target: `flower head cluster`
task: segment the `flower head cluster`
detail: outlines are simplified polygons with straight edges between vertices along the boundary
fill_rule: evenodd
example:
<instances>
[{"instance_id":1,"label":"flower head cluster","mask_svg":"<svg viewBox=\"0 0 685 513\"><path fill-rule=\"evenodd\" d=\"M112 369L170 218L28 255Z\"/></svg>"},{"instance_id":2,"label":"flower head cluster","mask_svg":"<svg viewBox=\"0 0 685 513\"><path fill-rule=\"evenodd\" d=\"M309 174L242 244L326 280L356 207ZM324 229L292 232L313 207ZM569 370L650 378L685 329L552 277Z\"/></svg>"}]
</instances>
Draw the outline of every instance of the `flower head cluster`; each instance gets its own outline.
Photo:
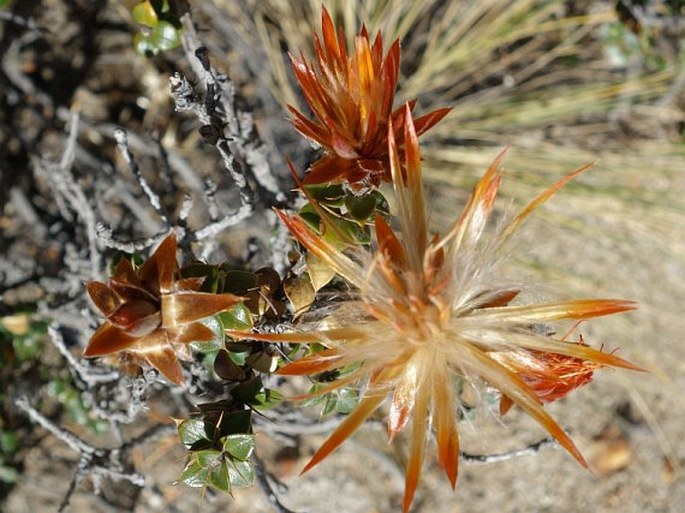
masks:
<instances>
[{"instance_id":1,"label":"flower head cluster","mask_svg":"<svg viewBox=\"0 0 685 513\"><path fill-rule=\"evenodd\" d=\"M108 320L93 335L84 351L86 357L104 356L123 352L154 367L173 383L180 384L184 381L178 355L188 343L195 341L209 341L215 337L214 332L198 321L228 309L243 299L231 294L215 294L198 292L203 280L196 278L181 279L176 258L176 237L172 234L165 239L150 258L136 269L128 259L122 258L106 284L95 281L87 282L86 289L93 302Z\"/></svg>"},{"instance_id":2,"label":"flower head cluster","mask_svg":"<svg viewBox=\"0 0 685 513\"><path fill-rule=\"evenodd\" d=\"M572 356L542 351L529 350L525 352L495 352L491 354L494 359L520 376L525 383L531 388L542 402L551 402L563 397L573 390L591 382L596 369L602 367L601 363ZM513 401L505 395L500 396L500 414L504 415L513 405ZM578 344L584 345L582 334Z\"/></svg>"},{"instance_id":3,"label":"flower head cluster","mask_svg":"<svg viewBox=\"0 0 685 513\"><path fill-rule=\"evenodd\" d=\"M348 56L343 32L335 30L331 17L324 7L322 17L322 39L315 37L316 63L307 61L303 55L298 59L291 56L294 73L302 89L306 102L314 115L314 119L309 119L291 106L290 110L294 117L292 123L298 131L324 148L327 153L313 165L305 180L305 184L344 183L356 185L378 185L382 181L389 182L391 178L388 157L388 126L394 127L394 135L398 144L402 144L404 122L406 118L404 108L392 110L399 71L400 46L397 39L384 58L381 33L371 44L365 26L356 38L352 55ZM451 110L446 108L436 110L415 120L415 128L418 135L430 129Z\"/></svg>"},{"instance_id":4,"label":"flower head cluster","mask_svg":"<svg viewBox=\"0 0 685 513\"><path fill-rule=\"evenodd\" d=\"M358 299L348 301L320 325L295 333L276 335L251 334L246 336L260 340L324 344L327 349L285 365L280 374L315 374L352 365L353 370L321 390L320 394L363 379L369 383L355 410L338 427L305 467L305 472L332 452L390 397L388 429L391 439L411 422L410 453L406 474L404 512L410 508L423 462L429 425L435 430L439 461L453 487L456 483L459 451L457 424L460 406L454 383L464 382L496 389L501 392L503 413L514 403L527 412L585 467L585 460L567 434L544 409L541 403L558 398L590 380L594 368L609 366L637 369L630 362L580 343L574 343L541 333L539 326L565 320L579 320L631 310L634 304L620 300L589 299L536 304L514 304L520 291L500 282L494 271L499 249L528 215L585 167L571 174L538 196L503 228L491 236L486 228L501 180L501 154L478 183L463 212L445 236L429 234L422 182L420 156L417 135L408 104L405 108L403 165L401 161L392 123L388 128L389 160L400 228L396 232L382 216L375 217L376 251L345 253L308 227L300 217L279 214L296 239L358 290Z\"/></svg>"}]
</instances>

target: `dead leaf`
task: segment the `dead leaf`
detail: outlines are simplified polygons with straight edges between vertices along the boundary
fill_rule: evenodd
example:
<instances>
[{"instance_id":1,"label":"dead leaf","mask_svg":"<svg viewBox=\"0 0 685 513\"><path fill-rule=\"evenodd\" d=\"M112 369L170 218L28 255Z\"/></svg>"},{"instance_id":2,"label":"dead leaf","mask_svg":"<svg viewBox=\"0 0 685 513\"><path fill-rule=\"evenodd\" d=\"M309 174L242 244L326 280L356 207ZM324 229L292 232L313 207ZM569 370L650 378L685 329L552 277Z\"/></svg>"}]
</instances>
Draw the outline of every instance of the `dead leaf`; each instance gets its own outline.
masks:
<instances>
[{"instance_id":1,"label":"dead leaf","mask_svg":"<svg viewBox=\"0 0 685 513\"><path fill-rule=\"evenodd\" d=\"M289 276L284 280L283 285L284 291L293 308L294 318L296 318L303 313L307 311L315 299L316 293L309 279L304 276Z\"/></svg>"}]
</instances>

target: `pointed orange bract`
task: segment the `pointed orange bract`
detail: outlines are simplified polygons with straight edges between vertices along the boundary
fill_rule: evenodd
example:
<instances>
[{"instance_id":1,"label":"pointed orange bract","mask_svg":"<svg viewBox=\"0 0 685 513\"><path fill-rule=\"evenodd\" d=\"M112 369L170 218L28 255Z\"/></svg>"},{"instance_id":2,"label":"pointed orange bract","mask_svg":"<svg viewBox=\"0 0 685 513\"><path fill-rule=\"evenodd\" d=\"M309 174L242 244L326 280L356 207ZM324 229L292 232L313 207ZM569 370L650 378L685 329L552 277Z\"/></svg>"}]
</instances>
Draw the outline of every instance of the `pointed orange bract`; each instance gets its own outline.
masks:
<instances>
[{"instance_id":1,"label":"pointed orange bract","mask_svg":"<svg viewBox=\"0 0 685 513\"><path fill-rule=\"evenodd\" d=\"M302 90L306 102L314 115L314 119L309 119L292 107L288 107L293 116L291 123L301 133L327 150L325 156L313 164L305 180L305 184L336 183L344 182L360 185L378 185L382 181L390 181L387 137L389 125L394 125L398 142L402 145L405 114L404 107L392 111L399 72L400 40L395 40L384 59L382 37L380 32L371 45L365 26L356 38L352 54L348 56L343 31L336 32L332 19L324 6L322 14L322 39L316 35L314 41L316 62L309 62L303 55L298 59L291 55L293 70ZM416 131L419 136L440 121L451 109L436 110L416 120Z\"/></svg>"},{"instance_id":2,"label":"pointed orange bract","mask_svg":"<svg viewBox=\"0 0 685 513\"><path fill-rule=\"evenodd\" d=\"M426 432L428 425L428 404L429 402L428 391L425 386L419 386L417 392L416 402L413 419L410 443L410 450L405 479L405 491L403 501L403 513L407 513L411 505L419 481L421 469L425 454L426 436Z\"/></svg>"},{"instance_id":3,"label":"pointed orange bract","mask_svg":"<svg viewBox=\"0 0 685 513\"><path fill-rule=\"evenodd\" d=\"M433 398L434 404L433 413L438 451L438 464L444 468L453 489L456 484L458 467L459 445L459 438L456 425L456 417L454 413L454 393L452 388L444 386L445 381L449 380L450 376L445 367L438 365L432 377L433 385Z\"/></svg>"},{"instance_id":4,"label":"pointed orange bract","mask_svg":"<svg viewBox=\"0 0 685 513\"><path fill-rule=\"evenodd\" d=\"M373 396L368 394L360 400L360 402L353 412L349 414L318 450L301 472L303 474L319 463L332 452L350 436L380 405L386 398L382 395L377 395Z\"/></svg>"},{"instance_id":5,"label":"pointed orange bract","mask_svg":"<svg viewBox=\"0 0 685 513\"><path fill-rule=\"evenodd\" d=\"M195 341L210 341L214 336L214 332L197 321L228 309L243 299L231 294L211 294L197 291L203 283L196 279L180 279L176 255L176 238L172 233L160 245L150 258L136 270L128 259L121 258L107 284L96 282L86 282L86 289L93 302L108 320L92 336L83 353L87 357L103 356L124 352L132 354L135 360L146 362L157 370L173 383L183 384L183 376L175 345L186 344Z\"/></svg>"}]
</instances>

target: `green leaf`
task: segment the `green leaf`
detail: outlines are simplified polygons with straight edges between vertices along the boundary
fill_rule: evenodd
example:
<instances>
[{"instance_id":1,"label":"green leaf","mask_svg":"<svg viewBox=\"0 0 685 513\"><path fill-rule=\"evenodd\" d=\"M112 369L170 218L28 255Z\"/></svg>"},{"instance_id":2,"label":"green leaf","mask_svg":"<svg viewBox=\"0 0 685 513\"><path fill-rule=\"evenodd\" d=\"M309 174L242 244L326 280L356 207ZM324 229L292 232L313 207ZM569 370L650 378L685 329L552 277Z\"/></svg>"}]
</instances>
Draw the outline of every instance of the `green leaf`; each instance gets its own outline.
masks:
<instances>
[{"instance_id":1,"label":"green leaf","mask_svg":"<svg viewBox=\"0 0 685 513\"><path fill-rule=\"evenodd\" d=\"M189 448L199 445L211 443L211 434L207 432L207 424L204 419L196 419L187 419L178 424L177 429L181 442Z\"/></svg>"},{"instance_id":2,"label":"green leaf","mask_svg":"<svg viewBox=\"0 0 685 513\"><path fill-rule=\"evenodd\" d=\"M158 50L156 51L167 51L178 47L181 45L181 41L178 29L168 21L160 20L154 28L149 36L149 40L152 46Z\"/></svg>"},{"instance_id":3,"label":"green leaf","mask_svg":"<svg viewBox=\"0 0 685 513\"><path fill-rule=\"evenodd\" d=\"M318 185L309 185L305 186L306 191L311 197L311 198L320 203L324 203L329 204L334 203L342 198L344 194L343 186L341 184L325 185L316 184Z\"/></svg>"},{"instance_id":4,"label":"green leaf","mask_svg":"<svg viewBox=\"0 0 685 513\"><path fill-rule=\"evenodd\" d=\"M254 481L254 470L248 461L230 461L228 467L229 479L233 487L240 488L245 488L251 486Z\"/></svg>"},{"instance_id":5,"label":"green leaf","mask_svg":"<svg viewBox=\"0 0 685 513\"><path fill-rule=\"evenodd\" d=\"M238 303L225 312L218 314L219 319L222 324L224 329L227 329L241 331L248 331L252 329L253 323L251 312L243 303Z\"/></svg>"},{"instance_id":6,"label":"green leaf","mask_svg":"<svg viewBox=\"0 0 685 513\"><path fill-rule=\"evenodd\" d=\"M278 357L270 351L264 350L252 353L245 362L255 370L261 373L272 373L278 368Z\"/></svg>"},{"instance_id":7,"label":"green leaf","mask_svg":"<svg viewBox=\"0 0 685 513\"><path fill-rule=\"evenodd\" d=\"M208 450L205 450L193 452L193 455L200 466L207 468L218 465L220 459L223 459L222 451L211 449Z\"/></svg>"},{"instance_id":8,"label":"green leaf","mask_svg":"<svg viewBox=\"0 0 685 513\"><path fill-rule=\"evenodd\" d=\"M170 12L170 6L168 0L152 0L153 5L155 10L160 14L166 13Z\"/></svg>"},{"instance_id":9,"label":"green leaf","mask_svg":"<svg viewBox=\"0 0 685 513\"><path fill-rule=\"evenodd\" d=\"M3 429L0 433L0 453L5 454L11 454L16 452L18 448L19 444L19 440L16 432L12 431L4 431Z\"/></svg>"},{"instance_id":10,"label":"green leaf","mask_svg":"<svg viewBox=\"0 0 685 513\"><path fill-rule=\"evenodd\" d=\"M326 285L334 278L336 273L332 268L317 257L313 253L309 252L305 255L306 268L313 288L317 292Z\"/></svg>"},{"instance_id":11,"label":"green leaf","mask_svg":"<svg viewBox=\"0 0 685 513\"><path fill-rule=\"evenodd\" d=\"M206 277L199 290L201 292L213 293L217 293L219 288L219 271L216 267L208 266Z\"/></svg>"},{"instance_id":12,"label":"green leaf","mask_svg":"<svg viewBox=\"0 0 685 513\"><path fill-rule=\"evenodd\" d=\"M341 231L349 238L353 240L358 244L368 244L371 242L370 231L364 227L360 227L358 223L338 218L330 217L329 219L331 223L335 223L340 231ZM342 242L332 229L327 229L324 238L334 243L338 242Z\"/></svg>"},{"instance_id":13,"label":"green leaf","mask_svg":"<svg viewBox=\"0 0 685 513\"><path fill-rule=\"evenodd\" d=\"M298 214L303 221L313 230L318 234L321 234L321 218L319 214L310 203L306 203L299 211Z\"/></svg>"},{"instance_id":14,"label":"green leaf","mask_svg":"<svg viewBox=\"0 0 685 513\"><path fill-rule=\"evenodd\" d=\"M208 468L200 464L195 457L191 457L185 468L184 468L179 477L179 481L191 487L205 487L207 482Z\"/></svg>"},{"instance_id":15,"label":"green leaf","mask_svg":"<svg viewBox=\"0 0 685 513\"><path fill-rule=\"evenodd\" d=\"M304 275L297 276L289 275L283 282L283 290L291 305L294 313L294 318L307 311L309 307L313 302L316 295L316 291L309 277Z\"/></svg>"},{"instance_id":16,"label":"green leaf","mask_svg":"<svg viewBox=\"0 0 685 513\"><path fill-rule=\"evenodd\" d=\"M223 330L223 326L219 319L217 319L218 315L213 317L209 317L201 321L202 324L211 329L214 334L212 341L192 342L190 345L192 349L202 353L212 353L218 351L224 347L225 336Z\"/></svg>"},{"instance_id":17,"label":"green leaf","mask_svg":"<svg viewBox=\"0 0 685 513\"><path fill-rule=\"evenodd\" d=\"M310 397L300 403L300 407L311 407L316 406L320 404L325 400L327 395L318 395L316 396ZM322 383L316 383L308 390L307 394L310 395L315 393L322 389L326 385Z\"/></svg>"},{"instance_id":18,"label":"green leaf","mask_svg":"<svg viewBox=\"0 0 685 513\"><path fill-rule=\"evenodd\" d=\"M181 277L185 279L188 278L205 278L205 279L200 290L201 292L216 293L218 292L216 287L218 279L219 271L218 267L201 262L193 262L180 270Z\"/></svg>"},{"instance_id":19,"label":"green leaf","mask_svg":"<svg viewBox=\"0 0 685 513\"><path fill-rule=\"evenodd\" d=\"M385 214L389 214L390 210L389 209L389 205L386 199L381 192L376 190L368 194L376 199L376 205L375 210Z\"/></svg>"},{"instance_id":20,"label":"green leaf","mask_svg":"<svg viewBox=\"0 0 685 513\"><path fill-rule=\"evenodd\" d=\"M215 450L206 450L193 453L184 469L179 477L179 481L191 487L206 487L210 486L225 493L231 493L231 476L226 459L221 451Z\"/></svg>"},{"instance_id":21,"label":"green leaf","mask_svg":"<svg viewBox=\"0 0 685 513\"><path fill-rule=\"evenodd\" d=\"M32 360L38 358L42 351L43 345L40 337L34 336L31 333L25 336L15 337L12 339L13 349L15 355L18 361L22 362Z\"/></svg>"},{"instance_id":22,"label":"green leaf","mask_svg":"<svg viewBox=\"0 0 685 513\"><path fill-rule=\"evenodd\" d=\"M150 41L148 37L139 32L134 35L133 42L134 49L136 53L142 56L148 56L155 55L158 51Z\"/></svg>"},{"instance_id":23,"label":"green leaf","mask_svg":"<svg viewBox=\"0 0 685 513\"><path fill-rule=\"evenodd\" d=\"M336 411L337 397L333 392L324 396L325 400L324 406L321 413L321 416L326 416Z\"/></svg>"},{"instance_id":24,"label":"green leaf","mask_svg":"<svg viewBox=\"0 0 685 513\"><path fill-rule=\"evenodd\" d=\"M231 485L229 479L229 473L226 460L222 457L217 464L210 466L208 477L208 484L217 489L225 493L231 493Z\"/></svg>"},{"instance_id":25,"label":"green leaf","mask_svg":"<svg viewBox=\"0 0 685 513\"><path fill-rule=\"evenodd\" d=\"M365 221L374 213L377 202L377 198L370 194L358 197L354 196L349 196L345 197L344 203L350 215L355 221L361 222Z\"/></svg>"},{"instance_id":26,"label":"green leaf","mask_svg":"<svg viewBox=\"0 0 685 513\"><path fill-rule=\"evenodd\" d=\"M271 409L279 405L284 399L283 395L279 392L275 390L265 388L260 392L255 397L258 403L251 405L260 410L266 410Z\"/></svg>"},{"instance_id":27,"label":"green leaf","mask_svg":"<svg viewBox=\"0 0 685 513\"><path fill-rule=\"evenodd\" d=\"M250 457L255 447L255 435L249 434L237 434L225 437L223 447L225 452L229 454L231 458L236 460L245 461Z\"/></svg>"},{"instance_id":28,"label":"green leaf","mask_svg":"<svg viewBox=\"0 0 685 513\"><path fill-rule=\"evenodd\" d=\"M357 392L353 389L347 388L343 388L336 391L337 399L335 408L337 412L343 414L347 414L351 412L357 406L358 400L358 396Z\"/></svg>"},{"instance_id":29,"label":"green leaf","mask_svg":"<svg viewBox=\"0 0 685 513\"><path fill-rule=\"evenodd\" d=\"M357 406L358 400L358 394L354 389L348 388L342 388L323 395L312 397L300 403L302 407L311 407L319 405L323 402L323 407L321 412L321 416L325 416L334 412L344 414L348 414ZM308 394L313 394L319 391L329 385L326 383L316 383L309 389Z\"/></svg>"}]
</instances>

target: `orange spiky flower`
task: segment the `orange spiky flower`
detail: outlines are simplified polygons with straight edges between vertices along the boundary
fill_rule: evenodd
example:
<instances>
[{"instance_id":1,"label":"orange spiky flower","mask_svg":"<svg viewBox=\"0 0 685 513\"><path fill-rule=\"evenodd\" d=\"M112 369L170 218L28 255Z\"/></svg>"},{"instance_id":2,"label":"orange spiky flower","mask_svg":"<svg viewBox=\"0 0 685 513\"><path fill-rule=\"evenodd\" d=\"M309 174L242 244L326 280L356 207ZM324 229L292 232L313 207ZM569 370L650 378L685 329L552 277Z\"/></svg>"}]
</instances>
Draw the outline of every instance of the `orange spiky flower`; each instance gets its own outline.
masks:
<instances>
[{"instance_id":1,"label":"orange spiky flower","mask_svg":"<svg viewBox=\"0 0 685 513\"><path fill-rule=\"evenodd\" d=\"M556 354L542 351L529 350L523 351L492 352L490 356L520 376L542 402L552 402L565 396L573 390L591 382L595 370L602 367L601 363L563 354ZM500 415L506 414L513 405L512 400L503 393L500 398ZM581 334L578 344L585 345Z\"/></svg>"},{"instance_id":2,"label":"orange spiky flower","mask_svg":"<svg viewBox=\"0 0 685 513\"><path fill-rule=\"evenodd\" d=\"M293 107L288 107L295 118L290 121L298 131L324 148L327 154L313 164L304 184L339 183L344 182L358 186L379 185L381 181L391 181L388 157L388 127L393 125L397 144L403 144L404 107L392 112L394 96L398 78L400 53L399 40L395 41L384 59L382 37L379 32L372 45L364 25L355 40L353 55L348 56L343 32L335 30L331 17L324 6L322 14L322 40L315 34L316 65L306 60L302 53L299 60L291 55L292 66L306 101L314 115L315 120L310 120ZM443 107L415 120L415 130L419 136L442 119L451 110Z\"/></svg>"},{"instance_id":3,"label":"orange spiky flower","mask_svg":"<svg viewBox=\"0 0 685 513\"><path fill-rule=\"evenodd\" d=\"M233 336L273 342L325 344L326 350L287 364L279 372L286 375L315 374L356 364L355 369L316 393L324 393L364 378L369 382L355 410L347 416L307 464L303 472L312 468L346 440L391 395L388 429L391 439L411 421L412 427L402 511L408 512L417 486L425 450L429 420L435 431L439 462L452 486L456 486L459 446L457 427L459 403L454 384L465 380L476 386L483 383L500 391L502 397L525 410L583 466L588 466L571 439L543 408L542 402L558 398L589 379L588 372L596 367L609 366L638 370L636 366L618 357L579 343L572 343L542 334L534 326L558 321L586 319L631 310L634 303L621 300L591 299L515 306L510 304L520 291L507 285L495 273L499 249L528 215L589 165L572 173L535 198L526 208L493 236L487 237L486 226L502 177L500 166L504 151L481 178L460 217L445 236L429 235L423 189L417 136L408 104L405 109L405 166L401 165L392 125L388 130L389 150L392 181L397 202L400 230L397 234L381 216L375 217L377 252L366 255L358 246L355 253L346 255L308 227L301 218L278 213L298 241L359 290L359 298L348 301L321 324L298 333L272 334L228 333ZM564 366L574 368L581 376L563 371Z\"/></svg>"},{"instance_id":4,"label":"orange spiky flower","mask_svg":"<svg viewBox=\"0 0 685 513\"><path fill-rule=\"evenodd\" d=\"M184 346L193 341L211 341L215 336L213 331L198 321L228 309L243 299L231 294L212 294L197 291L203 283L201 278L180 279L176 255L176 236L172 233L161 244L150 258L138 268L134 267L128 259L121 258L107 284L94 281L87 282L85 286L91 299L107 320L92 336L83 353L88 358L125 352L133 356L134 360L146 362L175 384L183 384L183 374L177 355Z\"/></svg>"}]
</instances>

